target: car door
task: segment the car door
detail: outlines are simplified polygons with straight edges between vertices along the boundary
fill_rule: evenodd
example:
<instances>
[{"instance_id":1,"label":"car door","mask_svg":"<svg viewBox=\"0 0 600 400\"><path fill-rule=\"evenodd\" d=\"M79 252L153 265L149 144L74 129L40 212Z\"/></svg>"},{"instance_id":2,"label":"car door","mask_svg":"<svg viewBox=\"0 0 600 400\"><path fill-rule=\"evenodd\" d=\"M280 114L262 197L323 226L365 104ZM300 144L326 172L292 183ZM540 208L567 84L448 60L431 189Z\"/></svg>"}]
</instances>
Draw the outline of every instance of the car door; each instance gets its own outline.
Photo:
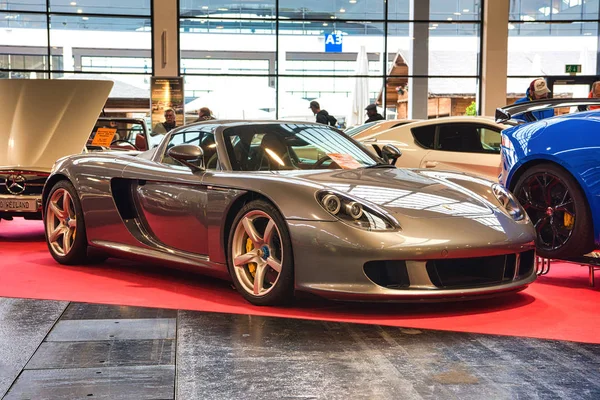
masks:
<instances>
[{"instance_id":1,"label":"car door","mask_svg":"<svg viewBox=\"0 0 600 400\"><path fill-rule=\"evenodd\" d=\"M422 160L420 167L443 170L452 170L471 173L497 182L500 171L500 156L501 128L493 125L473 122L462 122L460 123L447 123L441 124L436 127L435 141L432 150L428 152Z\"/></svg>"},{"instance_id":2,"label":"car door","mask_svg":"<svg viewBox=\"0 0 600 400\"><path fill-rule=\"evenodd\" d=\"M133 201L140 215L140 220L146 231L154 242L166 247L191 253L202 255L208 255L208 226L206 216L206 210L208 195L206 186L201 183L205 172L201 171L192 172L190 168L181 164L176 160L168 156L168 149L178 144L189 144L202 146L203 140L210 134L200 129L192 127L181 131L173 132L166 146L156 149L162 152L153 161L134 163L127 167L122 176L130 182Z\"/></svg>"}]
</instances>

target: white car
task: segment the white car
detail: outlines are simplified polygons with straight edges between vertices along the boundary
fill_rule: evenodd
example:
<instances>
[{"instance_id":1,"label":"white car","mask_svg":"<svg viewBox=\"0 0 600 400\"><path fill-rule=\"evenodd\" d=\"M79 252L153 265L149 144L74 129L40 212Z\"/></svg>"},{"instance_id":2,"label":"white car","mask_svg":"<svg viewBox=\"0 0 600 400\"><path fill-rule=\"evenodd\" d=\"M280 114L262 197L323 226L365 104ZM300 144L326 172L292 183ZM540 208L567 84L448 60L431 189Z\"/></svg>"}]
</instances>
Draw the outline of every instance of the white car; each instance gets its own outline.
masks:
<instances>
[{"instance_id":1,"label":"white car","mask_svg":"<svg viewBox=\"0 0 600 400\"><path fill-rule=\"evenodd\" d=\"M405 119L402 120L396 119L392 120L383 120L365 123L365 124L353 127L348 129L344 131L347 135L352 137L356 140L360 140L361 138L371 136L376 133L409 123L418 121L419 120Z\"/></svg>"},{"instance_id":2,"label":"white car","mask_svg":"<svg viewBox=\"0 0 600 400\"><path fill-rule=\"evenodd\" d=\"M383 147L387 144L395 145L402 153L402 155L395 164L400 167L411 168L428 168L436 170L447 170L468 172L496 182L501 169L500 160L501 131L508 126L495 123L492 118L484 117L444 117L435 119L419 121L406 124L377 133L359 138L358 141L366 145L368 149L380 155Z\"/></svg>"}]
</instances>

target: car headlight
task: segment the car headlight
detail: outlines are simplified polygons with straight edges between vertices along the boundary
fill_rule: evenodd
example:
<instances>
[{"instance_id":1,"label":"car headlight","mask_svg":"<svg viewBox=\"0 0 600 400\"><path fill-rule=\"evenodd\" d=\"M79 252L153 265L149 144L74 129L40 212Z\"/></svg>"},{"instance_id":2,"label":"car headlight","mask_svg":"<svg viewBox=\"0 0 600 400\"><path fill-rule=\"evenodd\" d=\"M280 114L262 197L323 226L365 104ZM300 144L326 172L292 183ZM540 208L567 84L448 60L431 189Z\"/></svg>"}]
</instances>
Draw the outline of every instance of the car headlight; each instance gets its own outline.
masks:
<instances>
[{"instance_id":1,"label":"car headlight","mask_svg":"<svg viewBox=\"0 0 600 400\"><path fill-rule=\"evenodd\" d=\"M501 205L508 214L516 221L520 221L524 219L526 215L525 211L519 203L510 192L500 185L497 184L492 185L492 190L495 196Z\"/></svg>"},{"instance_id":2,"label":"car headlight","mask_svg":"<svg viewBox=\"0 0 600 400\"><path fill-rule=\"evenodd\" d=\"M330 191L321 191L317 193L317 201L325 210L345 223L358 228L374 231L391 231L399 229L399 224L391 216L387 215L382 211L376 210L344 195Z\"/></svg>"}]
</instances>

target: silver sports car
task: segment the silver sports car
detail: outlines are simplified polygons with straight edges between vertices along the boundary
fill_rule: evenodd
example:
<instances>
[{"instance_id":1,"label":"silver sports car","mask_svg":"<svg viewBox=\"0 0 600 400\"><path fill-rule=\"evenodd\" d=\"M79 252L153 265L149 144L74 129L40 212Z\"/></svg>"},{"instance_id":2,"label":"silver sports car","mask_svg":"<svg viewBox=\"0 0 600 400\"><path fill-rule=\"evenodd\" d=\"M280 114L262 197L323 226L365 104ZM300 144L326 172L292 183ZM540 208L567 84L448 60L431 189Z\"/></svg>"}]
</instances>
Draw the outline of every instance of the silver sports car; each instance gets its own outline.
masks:
<instances>
[{"instance_id":1,"label":"silver sports car","mask_svg":"<svg viewBox=\"0 0 600 400\"><path fill-rule=\"evenodd\" d=\"M159 146L135 157L110 154L81 154L58 160L43 192L44 218L49 250L58 263L75 264L87 262L90 249L114 256L188 268L232 281L239 292L255 305L280 305L292 300L295 291L309 292L333 299L401 301L469 297L521 290L534 280L534 230L526 214L510 193L497 184L464 174L439 171L397 169L393 164L401 154L393 145L384 147L382 160L333 127L313 123L208 121L179 128L166 134Z\"/></svg>"}]
</instances>

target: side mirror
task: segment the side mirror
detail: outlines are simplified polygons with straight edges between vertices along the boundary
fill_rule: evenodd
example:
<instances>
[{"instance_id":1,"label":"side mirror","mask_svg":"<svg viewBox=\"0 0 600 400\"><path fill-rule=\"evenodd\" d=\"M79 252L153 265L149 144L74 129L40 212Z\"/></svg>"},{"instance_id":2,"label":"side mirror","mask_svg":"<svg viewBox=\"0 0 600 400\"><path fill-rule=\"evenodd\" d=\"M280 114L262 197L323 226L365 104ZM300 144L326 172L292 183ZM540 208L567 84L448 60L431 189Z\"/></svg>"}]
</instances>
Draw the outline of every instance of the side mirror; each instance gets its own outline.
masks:
<instances>
[{"instance_id":1,"label":"side mirror","mask_svg":"<svg viewBox=\"0 0 600 400\"><path fill-rule=\"evenodd\" d=\"M396 164L397 159L401 157L402 153L396 146L390 144L386 144L382 149L382 156L384 160L388 162L392 165Z\"/></svg>"},{"instance_id":2,"label":"side mirror","mask_svg":"<svg viewBox=\"0 0 600 400\"><path fill-rule=\"evenodd\" d=\"M178 145L171 148L167 151L167 155L174 159L191 168L193 172L197 171L204 170L203 159L204 154L202 149L198 146L194 145L182 144L184 145ZM199 166L191 162L195 160L200 160Z\"/></svg>"}]
</instances>

